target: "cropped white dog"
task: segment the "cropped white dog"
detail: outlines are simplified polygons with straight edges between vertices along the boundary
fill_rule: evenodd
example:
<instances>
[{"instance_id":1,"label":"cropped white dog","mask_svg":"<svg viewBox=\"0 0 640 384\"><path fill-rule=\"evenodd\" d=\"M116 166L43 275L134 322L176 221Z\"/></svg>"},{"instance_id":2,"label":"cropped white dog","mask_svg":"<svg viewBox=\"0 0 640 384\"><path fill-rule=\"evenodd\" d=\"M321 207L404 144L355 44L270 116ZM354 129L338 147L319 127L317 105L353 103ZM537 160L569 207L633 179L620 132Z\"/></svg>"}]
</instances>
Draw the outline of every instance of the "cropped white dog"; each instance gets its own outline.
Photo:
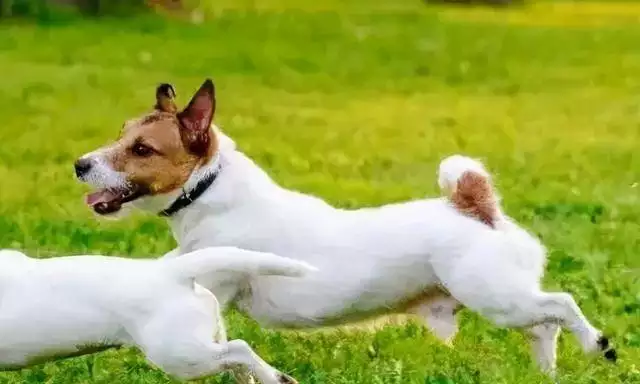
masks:
<instances>
[{"instance_id":1,"label":"cropped white dog","mask_svg":"<svg viewBox=\"0 0 640 384\"><path fill-rule=\"evenodd\" d=\"M352 210L337 209L318 198L280 187L250 159L236 149L232 141L210 125L215 110L214 85L208 80L196 93L187 107L180 112L173 102L173 88L165 83L156 90L156 110L139 118L128 121L120 137L116 142L81 157L75 165L78 178L100 189L88 197L87 202L101 215L117 214L128 203L168 217L179 247L166 257L173 257L202 247L228 245L260 251L267 251L308 262L319 268L319 272L300 279L281 279L258 277L247 280L226 279L226 284L202 279L198 281L213 291L223 304L235 299L241 308L262 324L295 328L342 324L384 313L408 313L421 316L437 337L449 343L457 331L456 310L462 306L476 311L500 326L523 328L531 331L536 360L544 371L554 372L556 357L556 339L560 325L572 331L577 337L585 351L604 351L608 359L615 360L616 354L600 331L589 323L569 293L545 293L539 286L545 263L545 250L538 240L502 213L488 173L479 162L460 156L449 157L440 165L439 182L447 197Z\"/></svg>"},{"instance_id":2,"label":"cropped white dog","mask_svg":"<svg viewBox=\"0 0 640 384\"><path fill-rule=\"evenodd\" d=\"M96 256L76 256L37 260L13 250L0 250L0 370L20 369L47 360L80 355L120 346L136 346L142 350L150 362L177 378L193 379L214 374L238 364L250 370L265 384L296 383L293 379L268 365L242 340L227 341L223 329L218 327L221 321L218 303L211 292L194 283L194 278L218 274L233 276L240 281L265 275L300 277L313 269L308 264L270 254L225 247L202 249L174 259L141 260ZM276 277L285 280L289 277Z\"/></svg>"}]
</instances>

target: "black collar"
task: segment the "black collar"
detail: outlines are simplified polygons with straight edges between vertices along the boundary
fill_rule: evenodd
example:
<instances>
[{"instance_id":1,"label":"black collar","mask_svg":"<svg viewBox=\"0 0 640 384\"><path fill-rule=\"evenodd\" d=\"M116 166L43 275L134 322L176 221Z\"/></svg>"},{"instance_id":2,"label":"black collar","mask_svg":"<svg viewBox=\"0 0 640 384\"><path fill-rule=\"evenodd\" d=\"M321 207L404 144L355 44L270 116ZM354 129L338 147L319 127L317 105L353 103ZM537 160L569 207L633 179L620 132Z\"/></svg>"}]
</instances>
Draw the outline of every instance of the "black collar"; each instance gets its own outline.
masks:
<instances>
[{"instance_id":1,"label":"black collar","mask_svg":"<svg viewBox=\"0 0 640 384\"><path fill-rule=\"evenodd\" d=\"M187 207L202 195L214 182L220 173L221 165L219 162L215 170L207 175L206 177L199 181L193 189L187 192L183 188L183 193L167 208L158 213L160 216L169 217L173 215L177 212Z\"/></svg>"}]
</instances>

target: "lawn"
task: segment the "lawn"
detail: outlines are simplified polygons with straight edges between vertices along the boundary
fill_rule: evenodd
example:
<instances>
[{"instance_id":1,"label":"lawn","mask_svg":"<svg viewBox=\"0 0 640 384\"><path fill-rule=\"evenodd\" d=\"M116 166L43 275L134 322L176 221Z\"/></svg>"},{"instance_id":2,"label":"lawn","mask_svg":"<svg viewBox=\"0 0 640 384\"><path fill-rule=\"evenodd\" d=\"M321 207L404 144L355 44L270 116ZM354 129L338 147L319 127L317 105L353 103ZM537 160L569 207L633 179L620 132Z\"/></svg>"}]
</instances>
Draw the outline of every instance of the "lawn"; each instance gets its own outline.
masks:
<instances>
[{"instance_id":1,"label":"lawn","mask_svg":"<svg viewBox=\"0 0 640 384\"><path fill-rule=\"evenodd\" d=\"M224 1L209 7L203 25L146 16L123 20L69 20L52 24L0 23L0 181L0 247L18 248L42 257L74 253L97 253L155 258L175 245L163 220L140 214L121 222L99 221L82 202L86 188L74 180L72 161L79 155L115 137L124 120L153 106L155 85L163 80L175 83L180 101L185 102L205 77L214 77L218 94L217 123L282 185L321 196L342 207L360 207L437 194L435 171L440 159L455 152L481 157L495 174L508 213L543 238L550 252L545 287L570 291L591 321L612 336L621 357L617 366L583 356L572 334L562 333L559 351L559 383L640 383L640 96L640 2L540 3L530 8L507 11L428 7L418 0L337 1ZM464 310L454 350L443 346L417 323L378 326L379 331L348 329L301 333L261 329L254 321L232 312L227 317L232 337L246 339L266 360L306 384L385 384L550 383L531 363L528 344L519 332L497 329L474 314ZM172 380L149 366L135 349L50 363L17 373L0 373L0 383L164 383ZM231 377L223 375L202 382L232 383Z\"/></svg>"}]
</instances>

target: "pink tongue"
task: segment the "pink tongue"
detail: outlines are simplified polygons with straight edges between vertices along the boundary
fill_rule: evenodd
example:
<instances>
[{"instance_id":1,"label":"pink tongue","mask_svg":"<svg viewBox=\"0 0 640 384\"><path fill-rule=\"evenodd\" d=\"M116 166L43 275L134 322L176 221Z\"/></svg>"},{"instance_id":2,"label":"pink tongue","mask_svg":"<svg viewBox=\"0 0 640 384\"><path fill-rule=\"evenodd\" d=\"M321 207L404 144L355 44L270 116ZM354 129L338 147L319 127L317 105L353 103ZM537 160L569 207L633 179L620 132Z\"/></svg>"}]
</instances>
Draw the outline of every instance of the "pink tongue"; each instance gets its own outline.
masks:
<instances>
[{"instance_id":1,"label":"pink tongue","mask_svg":"<svg viewBox=\"0 0 640 384\"><path fill-rule=\"evenodd\" d=\"M86 204L90 206L94 206L99 203L107 203L117 198L117 194L109 190L102 190L87 195L86 200Z\"/></svg>"}]
</instances>

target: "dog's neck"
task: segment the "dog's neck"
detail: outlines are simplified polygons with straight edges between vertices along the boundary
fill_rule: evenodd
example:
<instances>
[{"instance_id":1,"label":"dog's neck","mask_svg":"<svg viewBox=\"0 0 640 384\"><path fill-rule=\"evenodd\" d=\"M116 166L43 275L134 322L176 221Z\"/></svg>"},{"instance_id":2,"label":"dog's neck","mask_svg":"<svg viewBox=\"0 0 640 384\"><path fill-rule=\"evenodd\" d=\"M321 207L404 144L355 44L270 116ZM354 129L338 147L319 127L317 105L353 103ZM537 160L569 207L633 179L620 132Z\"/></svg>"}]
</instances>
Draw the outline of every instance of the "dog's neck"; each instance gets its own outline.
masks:
<instances>
[{"instance_id":1,"label":"dog's neck","mask_svg":"<svg viewBox=\"0 0 640 384\"><path fill-rule=\"evenodd\" d=\"M192 204L211 187L216 180L221 170L221 164L218 153L212 161L213 164L209 163L204 167L199 168L195 170L191 177L182 189L182 194L175 199L168 208L162 210L158 214L163 217L170 217L172 216L181 210L186 208Z\"/></svg>"},{"instance_id":2,"label":"dog's neck","mask_svg":"<svg viewBox=\"0 0 640 384\"><path fill-rule=\"evenodd\" d=\"M250 203L265 199L272 199L274 195L279 195L280 188L263 170L244 154L236 150L235 143L219 131L215 133L219 141L219 150L211 161L194 171L182 189L187 190L194 187L202 180L213 172L218 172L215 180L202 195L188 206L172 215L168 219L175 238L182 248L190 248L188 238L199 232L199 227L208 232L205 237L216 236L210 230L212 220L217 222L222 215L235 211L235 208L250 204L256 207L268 206L267 203ZM170 205L181 193L177 193L165 200L156 213Z\"/></svg>"},{"instance_id":3,"label":"dog's neck","mask_svg":"<svg viewBox=\"0 0 640 384\"><path fill-rule=\"evenodd\" d=\"M223 166L223 154L235 151L235 142L227 136L223 134L217 126L212 125L212 134L215 135L218 140L218 150L210 160L193 171L188 179L183 186L182 191L186 192L194 190L202 181L220 172Z\"/></svg>"},{"instance_id":4,"label":"dog's neck","mask_svg":"<svg viewBox=\"0 0 640 384\"><path fill-rule=\"evenodd\" d=\"M143 211L158 214L170 208L175 201L181 198L182 195L193 191L200 182L216 172L220 172L222 161L219 153L211 158L208 162L202 165L193 171L182 187L166 194L150 196L137 200L132 203L134 207ZM196 204L200 197L193 201L190 205ZM210 184L209 188L213 186Z\"/></svg>"}]
</instances>

